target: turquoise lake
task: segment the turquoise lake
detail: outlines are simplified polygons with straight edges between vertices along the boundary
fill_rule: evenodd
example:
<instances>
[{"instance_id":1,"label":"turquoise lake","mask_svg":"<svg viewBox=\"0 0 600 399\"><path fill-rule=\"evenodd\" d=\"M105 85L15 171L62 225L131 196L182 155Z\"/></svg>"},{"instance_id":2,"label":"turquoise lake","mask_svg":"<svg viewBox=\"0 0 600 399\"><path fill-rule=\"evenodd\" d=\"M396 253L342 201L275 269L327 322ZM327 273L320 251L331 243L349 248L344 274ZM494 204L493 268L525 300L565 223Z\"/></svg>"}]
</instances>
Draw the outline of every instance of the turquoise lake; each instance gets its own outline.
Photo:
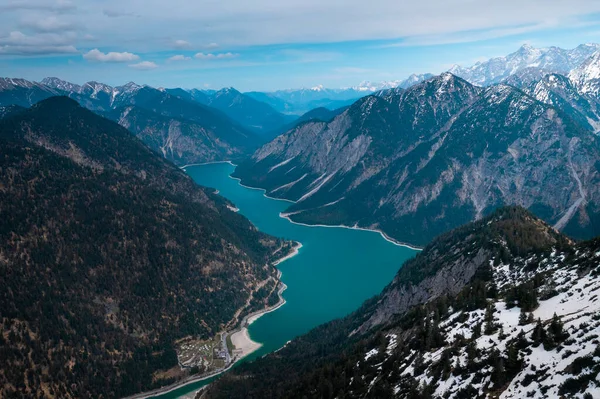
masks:
<instances>
[{"instance_id":1,"label":"turquoise lake","mask_svg":"<svg viewBox=\"0 0 600 399\"><path fill-rule=\"evenodd\" d=\"M344 316L356 309L367 299L379 293L392 279L405 260L415 256L415 250L386 241L379 233L374 232L332 227L312 227L294 224L278 215L290 205L286 201L271 199L264 196L264 191L240 186L239 181L229 177L235 168L229 162L187 167L186 171L198 184L217 189L221 195L233 202L242 214L248 218L258 229L271 235L301 242L303 246L298 255L278 265L282 273L282 281L289 287L283 294L286 304L274 312L267 313L250 326L249 332L252 339L263 344L261 348L243 360L248 361L279 349L288 341L327 321ZM162 399L176 398L194 391L207 384L210 380L188 385L165 395L157 396Z\"/></svg>"}]
</instances>

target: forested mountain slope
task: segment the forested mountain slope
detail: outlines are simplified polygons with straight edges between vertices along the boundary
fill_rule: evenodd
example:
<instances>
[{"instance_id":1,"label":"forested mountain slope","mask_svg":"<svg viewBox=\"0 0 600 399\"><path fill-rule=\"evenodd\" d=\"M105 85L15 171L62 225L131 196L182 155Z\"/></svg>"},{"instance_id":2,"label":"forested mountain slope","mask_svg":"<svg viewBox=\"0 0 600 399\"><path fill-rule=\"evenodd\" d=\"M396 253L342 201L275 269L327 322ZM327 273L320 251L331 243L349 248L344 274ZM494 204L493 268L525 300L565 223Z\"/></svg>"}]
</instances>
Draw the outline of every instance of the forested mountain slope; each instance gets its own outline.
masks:
<instances>
[{"instance_id":1,"label":"forested mountain slope","mask_svg":"<svg viewBox=\"0 0 600 399\"><path fill-rule=\"evenodd\" d=\"M229 210L225 200L198 186L178 168L155 154L124 128L91 112L67 97L52 97L0 121L0 306L1 318L0 349L3 366L0 372L0 397L107 398L120 397L172 382L171 374L163 372L178 366L174 345L176 340L189 336L208 338L233 321L236 311L244 306L252 291L265 279L276 276L275 268L269 265L271 253L280 247L281 241L259 232L243 217Z\"/></svg>"}]
</instances>

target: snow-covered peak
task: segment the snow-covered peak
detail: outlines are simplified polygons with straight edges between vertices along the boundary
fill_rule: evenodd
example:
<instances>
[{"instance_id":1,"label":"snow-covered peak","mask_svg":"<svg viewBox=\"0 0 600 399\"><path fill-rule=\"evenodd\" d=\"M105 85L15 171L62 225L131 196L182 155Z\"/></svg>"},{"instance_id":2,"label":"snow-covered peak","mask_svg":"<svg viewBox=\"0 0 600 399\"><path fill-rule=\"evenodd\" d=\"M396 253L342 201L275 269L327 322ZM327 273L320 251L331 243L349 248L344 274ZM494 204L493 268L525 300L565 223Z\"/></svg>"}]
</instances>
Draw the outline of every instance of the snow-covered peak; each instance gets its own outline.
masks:
<instances>
[{"instance_id":1,"label":"snow-covered peak","mask_svg":"<svg viewBox=\"0 0 600 399\"><path fill-rule=\"evenodd\" d=\"M119 92L127 93L134 92L138 90L144 86L139 85L134 82L129 82L124 85L120 86L116 88Z\"/></svg>"},{"instance_id":2,"label":"snow-covered peak","mask_svg":"<svg viewBox=\"0 0 600 399\"><path fill-rule=\"evenodd\" d=\"M94 81L86 82L81 88L81 93L88 93L91 98L97 98L100 93L104 93L111 96L114 91L114 88L108 85Z\"/></svg>"},{"instance_id":3,"label":"snow-covered peak","mask_svg":"<svg viewBox=\"0 0 600 399\"><path fill-rule=\"evenodd\" d=\"M312 87L310 90L314 91L319 92L324 90L324 86L322 85L319 85Z\"/></svg>"},{"instance_id":4,"label":"snow-covered peak","mask_svg":"<svg viewBox=\"0 0 600 399\"><path fill-rule=\"evenodd\" d=\"M56 77L45 77L41 82L41 84L56 89L66 92L73 93L71 92L79 93L81 90L81 86L61 79Z\"/></svg>"},{"instance_id":5,"label":"snow-covered peak","mask_svg":"<svg viewBox=\"0 0 600 399\"><path fill-rule=\"evenodd\" d=\"M405 89L415 85L435 76L429 73L424 74L413 74L404 80L394 80L377 82L365 81L361 82L359 85L352 88L354 90L361 92L375 93L384 90L399 88Z\"/></svg>"},{"instance_id":6,"label":"snow-covered peak","mask_svg":"<svg viewBox=\"0 0 600 399\"><path fill-rule=\"evenodd\" d=\"M39 85L38 83L29 81L24 79L16 78L0 78L0 90L10 90L16 88L32 88Z\"/></svg>"},{"instance_id":7,"label":"snow-covered peak","mask_svg":"<svg viewBox=\"0 0 600 399\"><path fill-rule=\"evenodd\" d=\"M525 44L515 52L503 57L492 58L484 62L479 62L470 67L453 66L450 71L474 84L485 86L503 81L522 70L528 68L538 68L550 72L563 73L567 73L581 64L596 51L600 46L596 44L581 45L576 48L571 50L567 50L556 47L538 48Z\"/></svg>"},{"instance_id":8,"label":"snow-covered peak","mask_svg":"<svg viewBox=\"0 0 600 399\"><path fill-rule=\"evenodd\" d=\"M578 89L581 92L585 94L592 94L596 95L600 93L600 50L590 57L582 64L577 68L571 71L568 76L569 78Z\"/></svg>"}]
</instances>

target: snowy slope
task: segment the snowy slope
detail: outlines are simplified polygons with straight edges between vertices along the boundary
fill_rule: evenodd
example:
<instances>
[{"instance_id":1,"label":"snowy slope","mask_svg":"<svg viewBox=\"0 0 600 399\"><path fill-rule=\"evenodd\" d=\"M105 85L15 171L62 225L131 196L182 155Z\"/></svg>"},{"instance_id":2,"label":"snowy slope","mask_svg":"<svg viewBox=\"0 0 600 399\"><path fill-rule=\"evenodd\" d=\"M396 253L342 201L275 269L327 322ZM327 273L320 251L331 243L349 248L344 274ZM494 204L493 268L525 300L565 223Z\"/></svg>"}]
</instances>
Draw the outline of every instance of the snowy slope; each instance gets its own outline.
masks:
<instances>
[{"instance_id":1,"label":"snowy slope","mask_svg":"<svg viewBox=\"0 0 600 399\"><path fill-rule=\"evenodd\" d=\"M592 244L584 244L574 251L561 253L556 251L506 263L490 261L494 282L501 295L495 299L488 299L488 310L482 309L448 311L442 320L435 321L436 315L430 314L429 323L437 328L444 344L420 352L399 343L399 337L404 331L391 329L386 335L386 352L379 348L367 348L363 360L356 365L368 385L372 386L379 380L399 380L394 386L394 393L399 397L407 397L406 380L416 380L416 391L428 392L434 397L455 398L466 397L537 398L560 397L598 397L600 393L600 297L600 241ZM522 316L519 302L508 304L505 293L514 287L530 283L536 279L542 279L543 283L536 288L539 306ZM537 344L533 338L539 329L540 322L546 336ZM388 374L386 363L399 359L397 369ZM552 335L553 326L561 326L563 333ZM518 370L510 374L518 363Z\"/></svg>"}]
</instances>

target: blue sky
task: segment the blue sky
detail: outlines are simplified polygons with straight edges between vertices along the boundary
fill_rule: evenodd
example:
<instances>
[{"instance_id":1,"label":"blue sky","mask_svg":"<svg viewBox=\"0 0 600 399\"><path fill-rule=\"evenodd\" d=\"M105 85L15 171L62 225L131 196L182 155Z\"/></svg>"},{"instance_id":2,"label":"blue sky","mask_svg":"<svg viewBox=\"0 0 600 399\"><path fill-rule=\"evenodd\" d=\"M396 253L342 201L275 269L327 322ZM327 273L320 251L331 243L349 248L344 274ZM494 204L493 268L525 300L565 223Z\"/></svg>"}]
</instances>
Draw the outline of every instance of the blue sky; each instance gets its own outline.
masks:
<instances>
[{"instance_id":1,"label":"blue sky","mask_svg":"<svg viewBox=\"0 0 600 399\"><path fill-rule=\"evenodd\" d=\"M244 91L307 87L321 84L327 87L348 87L364 81L402 80L412 73L438 73L447 69L453 64L470 65L477 61L514 52L522 44L571 48L583 43L600 41L600 0L421 0L417 2L401 0L175 0L168 1L150 0L5 0L0 3L0 76L21 77L34 80L55 76L78 83L94 80L116 85L131 81L160 87L213 88L232 86Z\"/></svg>"}]
</instances>

